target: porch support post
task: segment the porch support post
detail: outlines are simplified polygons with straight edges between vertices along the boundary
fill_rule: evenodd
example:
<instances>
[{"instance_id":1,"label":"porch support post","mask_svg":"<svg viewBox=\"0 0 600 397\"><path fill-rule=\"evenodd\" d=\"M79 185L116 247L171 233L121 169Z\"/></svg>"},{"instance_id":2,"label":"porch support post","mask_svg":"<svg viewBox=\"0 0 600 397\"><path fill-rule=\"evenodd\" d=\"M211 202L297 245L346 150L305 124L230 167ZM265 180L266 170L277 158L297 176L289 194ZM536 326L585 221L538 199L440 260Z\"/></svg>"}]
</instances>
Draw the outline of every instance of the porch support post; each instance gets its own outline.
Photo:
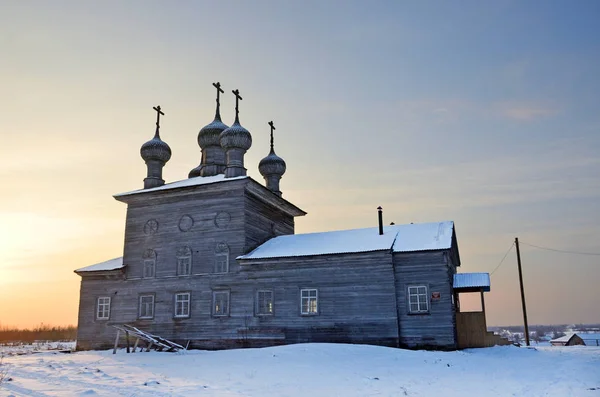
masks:
<instances>
[{"instance_id":1,"label":"porch support post","mask_svg":"<svg viewBox=\"0 0 600 397\"><path fill-rule=\"evenodd\" d=\"M484 291L482 288L480 291L481 299L481 303L484 320L485 329L487 332L487 324L485 306L484 295Z\"/></svg>"}]
</instances>

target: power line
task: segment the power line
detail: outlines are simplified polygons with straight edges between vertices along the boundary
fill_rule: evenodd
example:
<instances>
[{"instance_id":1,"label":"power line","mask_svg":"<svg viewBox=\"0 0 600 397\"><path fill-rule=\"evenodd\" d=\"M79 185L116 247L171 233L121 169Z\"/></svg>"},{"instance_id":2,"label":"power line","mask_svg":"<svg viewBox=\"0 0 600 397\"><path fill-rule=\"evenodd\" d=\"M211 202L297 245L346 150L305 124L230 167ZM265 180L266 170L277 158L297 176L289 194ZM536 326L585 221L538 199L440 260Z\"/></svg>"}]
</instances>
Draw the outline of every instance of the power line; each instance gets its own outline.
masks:
<instances>
[{"instance_id":1,"label":"power line","mask_svg":"<svg viewBox=\"0 0 600 397\"><path fill-rule=\"evenodd\" d=\"M504 256L500 262L496 267L490 274L490 276L500 267L506 258L509 252L510 252L514 245L514 241L506 252Z\"/></svg>"},{"instance_id":2,"label":"power line","mask_svg":"<svg viewBox=\"0 0 600 397\"><path fill-rule=\"evenodd\" d=\"M582 252L574 251L562 250L544 247L531 244L520 241L521 244L540 249L545 250L562 253L571 254L581 255L594 256L600 256L600 253L596 253Z\"/></svg>"}]
</instances>

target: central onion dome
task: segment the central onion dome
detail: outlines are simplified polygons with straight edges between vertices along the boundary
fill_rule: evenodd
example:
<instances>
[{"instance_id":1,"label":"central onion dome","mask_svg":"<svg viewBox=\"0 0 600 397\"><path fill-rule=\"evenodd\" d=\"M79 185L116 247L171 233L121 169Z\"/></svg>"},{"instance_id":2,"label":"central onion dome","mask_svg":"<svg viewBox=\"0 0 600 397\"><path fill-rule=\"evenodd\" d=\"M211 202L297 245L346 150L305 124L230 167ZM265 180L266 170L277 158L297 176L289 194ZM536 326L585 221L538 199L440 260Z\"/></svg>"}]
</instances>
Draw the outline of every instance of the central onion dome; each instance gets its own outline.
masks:
<instances>
[{"instance_id":1,"label":"central onion dome","mask_svg":"<svg viewBox=\"0 0 600 397\"><path fill-rule=\"evenodd\" d=\"M215 118L211 123L203 127L198 133L197 142L201 149L201 159L200 164L189 172L188 177L191 178L201 176L205 177L210 176L214 176L224 172L226 166L225 159L225 153L223 149L220 145L220 134L229 127L222 122L220 114L220 94L225 92L221 88L220 82L212 84L217 90Z\"/></svg>"},{"instance_id":2,"label":"central onion dome","mask_svg":"<svg viewBox=\"0 0 600 397\"><path fill-rule=\"evenodd\" d=\"M197 140L201 150L209 146L220 146L220 134L229 127L221 121L220 115L217 109L217 113L213 122L203 127L199 132Z\"/></svg>"},{"instance_id":3,"label":"central onion dome","mask_svg":"<svg viewBox=\"0 0 600 397\"><path fill-rule=\"evenodd\" d=\"M165 142L161 140L157 129L156 133L153 139L143 144L140 150L141 156L145 162L152 161L158 161L164 163L168 162L170 160L172 153L169 145Z\"/></svg>"},{"instance_id":4,"label":"central onion dome","mask_svg":"<svg viewBox=\"0 0 600 397\"><path fill-rule=\"evenodd\" d=\"M240 149L246 151L251 147L252 143L252 138L250 133L247 129L240 125L238 118L236 116L236 119L232 126L228 128L221 132L219 141L222 148L226 150L231 149Z\"/></svg>"}]
</instances>

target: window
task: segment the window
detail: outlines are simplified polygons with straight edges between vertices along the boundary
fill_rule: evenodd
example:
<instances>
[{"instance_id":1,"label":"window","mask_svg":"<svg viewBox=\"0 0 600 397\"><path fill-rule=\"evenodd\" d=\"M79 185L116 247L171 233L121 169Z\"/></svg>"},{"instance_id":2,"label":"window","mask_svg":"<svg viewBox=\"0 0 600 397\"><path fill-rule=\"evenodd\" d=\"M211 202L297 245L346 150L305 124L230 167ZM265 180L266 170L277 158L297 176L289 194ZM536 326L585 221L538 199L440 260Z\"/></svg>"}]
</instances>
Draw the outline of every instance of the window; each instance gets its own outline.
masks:
<instances>
[{"instance_id":1,"label":"window","mask_svg":"<svg viewBox=\"0 0 600 397\"><path fill-rule=\"evenodd\" d=\"M111 298L109 297L99 297L97 301L97 314L96 318L99 320L108 320L110 316L110 304Z\"/></svg>"},{"instance_id":2,"label":"window","mask_svg":"<svg viewBox=\"0 0 600 397\"><path fill-rule=\"evenodd\" d=\"M318 293L317 289L301 289L301 314L306 315L314 315L318 314Z\"/></svg>"},{"instance_id":3,"label":"window","mask_svg":"<svg viewBox=\"0 0 600 397\"><path fill-rule=\"evenodd\" d=\"M177 275L190 275L191 272L192 254L190 247L184 246L178 249L176 254L177 262Z\"/></svg>"},{"instance_id":4,"label":"window","mask_svg":"<svg viewBox=\"0 0 600 397\"><path fill-rule=\"evenodd\" d=\"M141 295L139 299L139 318L143 319L154 318L154 295Z\"/></svg>"},{"instance_id":5,"label":"window","mask_svg":"<svg viewBox=\"0 0 600 397\"><path fill-rule=\"evenodd\" d=\"M258 290L257 293L257 307L256 311L257 315L273 315L273 292L269 290Z\"/></svg>"},{"instance_id":6,"label":"window","mask_svg":"<svg viewBox=\"0 0 600 397\"><path fill-rule=\"evenodd\" d=\"M230 291L213 291L213 316L229 316L229 303Z\"/></svg>"},{"instance_id":7,"label":"window","mask_svg":"<svg viewBox=\"0 0 600 397\"><path fill-rule=\"evenodd\" d=\"M424 313L428 312L428 300L427 287L423 285L417 286L409 286L408 291L409 313Z\"/></svg>"},{"instance_id":8,"label":"window","mask_svg":"<svg viewBox=\"0 0 600 397\"><path fill-rule=\"evenodd\" d=\"M175 296L175 317L182 318L190 316L190 293L176 293Z\"/></svg>"},{"instance_id":9,"label":"window","mask_svg":"<svg viewBox=\"0 0 600 397\"><path fill-rule=\"evenodd\" d=\"M222 243L218 243L215 249L215 270L214 268L215 273L227 273L229 269L228 270L229 258L229 248L226 243L220 242Z\"/></svg>"},{"instance_id":10,"label":"window","mask_svg":"<svg viewBox=\"0 0 600 397\"><path fill-rule=\"evenodd\" d=\"M153 278L155 275L156 253L153 249L149 249L144 252L143 258L143 278Z\"/></svg>"}]
</instances>

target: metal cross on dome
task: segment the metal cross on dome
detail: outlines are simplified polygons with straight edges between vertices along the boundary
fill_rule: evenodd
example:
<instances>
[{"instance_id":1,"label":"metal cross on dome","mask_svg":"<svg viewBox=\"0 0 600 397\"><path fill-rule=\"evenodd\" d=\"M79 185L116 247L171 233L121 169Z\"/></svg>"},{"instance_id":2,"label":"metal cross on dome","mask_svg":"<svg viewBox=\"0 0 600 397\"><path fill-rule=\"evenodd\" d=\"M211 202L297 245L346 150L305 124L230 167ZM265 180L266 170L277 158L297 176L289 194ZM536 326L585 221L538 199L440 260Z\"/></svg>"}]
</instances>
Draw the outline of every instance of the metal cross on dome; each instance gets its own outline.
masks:
<instances>
[{"instance_id":1,"label":"metal cross on dome","mask_svg":"<svg viewBox=\"0 0 600 397\"><path fill-rule=\"evenodd\" d=\"M165 113L161 110L161 106L159 105L155 107L152 108L157 112L157 119L156 124L157 128L160 128L160 115L163 115L164 117Z\"/></svg>"},{"instance_id":2,"label":"metal cross on dome","mask_svg":"<svg viewBox=\"0 0 600 397\"><path fill-rule=\"evenodd\" d=\"M270 142L271 150L273 151L274 146L274 142L273 133L276 129L274 125L273 121L271 121L267 123L269 125L271 129L270 134Z\"/></svg>"},{"instance_id":3,"label":"metal cross on dome","mask_svg":"<svg viewBox=\"0 0 600 397\"><path fill-rule=\"evenodd\" d=\"M221 85L220 82L216 82L218 83L213 83L213 85L217 90L217 100L216 98L217 106L221 105L220 104L220 93L224 93L225 92L221 89Z\"/></svg>"},{"instance_id":4,"label":"metal cross on dome","mask_svg":"<svg viewBox=\"0 0 600 397\"><path fill-rule=\"evenodd\" d=\"M240 93L238 89L234 90L232 90L232 92L236 97L236 109L235 107L236 113L236 122L240 123L239 122L239 116L238 118L239 112L239 100L240 100L244 99L240 96Z\"/></svg>"}]
</instances>

